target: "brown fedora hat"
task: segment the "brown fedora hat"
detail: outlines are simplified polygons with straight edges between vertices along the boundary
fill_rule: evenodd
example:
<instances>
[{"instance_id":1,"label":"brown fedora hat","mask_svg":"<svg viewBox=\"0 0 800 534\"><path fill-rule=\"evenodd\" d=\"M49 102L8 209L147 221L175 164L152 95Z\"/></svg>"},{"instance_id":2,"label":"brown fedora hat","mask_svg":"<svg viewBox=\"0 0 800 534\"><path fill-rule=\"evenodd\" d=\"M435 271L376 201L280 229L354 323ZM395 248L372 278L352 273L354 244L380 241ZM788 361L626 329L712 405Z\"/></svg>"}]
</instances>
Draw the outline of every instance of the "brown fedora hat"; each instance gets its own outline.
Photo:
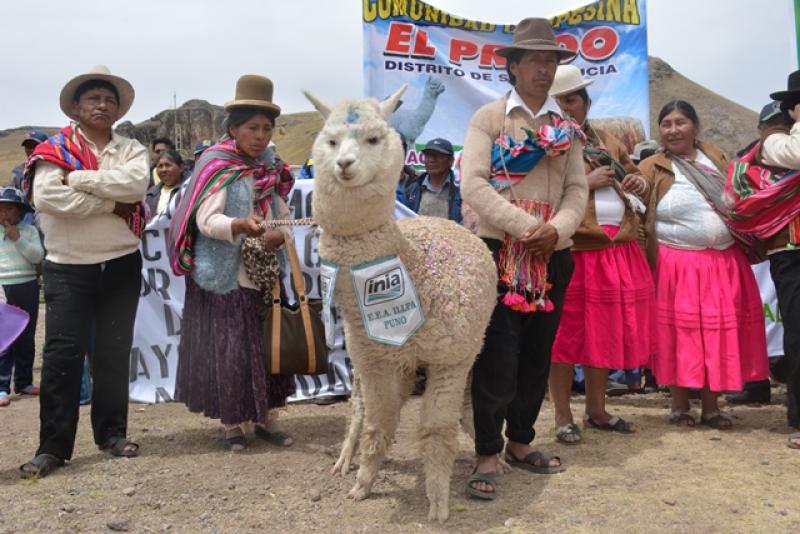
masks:
<instances>
[{"instance_id":1,"label":"brown fedora hat","mask_svg":"<svg viewBox=\"0 0 800 534\"><path fill-rule=\"evenodd\" d=\"M134 100L135 93L131 84L126 80L118 76L112 75L109 69L104 65L97 65L84 74L79 75L72 79L65 85L60 94L60 106L63 111L70 119L77 120L73 113L73 108L75 92L80 85L85 82L91 80L102 80L108 82L116 89L119 99L118 115L117 120L123 117L129 110Z\"/></svg>"},{"instance_id":2,"label":"brown fedora hat","mask_svg":"<svg viewBox=\"0 0 800 534\"><path fill-rule=\"evenodd\" d=\"M241 76L237 82L234 100L227 102L224 107L226 111L237 108L245 107L262 109L268 112L275 117L279 116L281 112L281 108L272 102L273 94L273 84L271 80L262 76L249 74Z\"/></svg>"},{"instance_id":3,"label":"brown fedora hat","mask_svg":"<svg viewBox=\"0 0 800 534\"><path fill-rule=\"evenodd\" d=\"M560 60L567 59L575 56L575 53L559 46L555 39L554 33L548 20L543 18L524 18L516 27L514 31L512 45L497 50L495 54L506 58L516 50L545 51L549 51L556 52Z\"/></svg>"}]
</instances>

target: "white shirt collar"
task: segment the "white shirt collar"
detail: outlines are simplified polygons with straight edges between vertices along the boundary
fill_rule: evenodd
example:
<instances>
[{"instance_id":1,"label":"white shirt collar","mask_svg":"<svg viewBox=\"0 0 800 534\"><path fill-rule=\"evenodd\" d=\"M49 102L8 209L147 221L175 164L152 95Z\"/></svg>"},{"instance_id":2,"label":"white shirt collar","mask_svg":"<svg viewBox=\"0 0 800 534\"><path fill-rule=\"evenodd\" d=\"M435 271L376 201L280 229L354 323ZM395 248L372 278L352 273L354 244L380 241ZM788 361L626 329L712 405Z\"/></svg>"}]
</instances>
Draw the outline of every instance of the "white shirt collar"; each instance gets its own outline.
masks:
<instances>
[{"instance_id":1,"label":"white shirt collar","mask_svg":"<svg viewBox=\"0 0 800 534\"><path fill-rule=\"evenodd\" d=\"M554 97L548 96L538 113L535 113L525 104L515 87L510 93L507 100L505 111L507 116L515 107L520 107L528 113L533 118L537 118L551 112L561 116L561 111Z\"/></svg>"},{"instance_id":2,"label":"white shirt collar","mask_svg":"<svg viewBox=\"0 0 800 534\"><path fill-rule=\"evenodd\" d=\"M111 134L111 138L109 142L101 152L98 148L94 142L85 135L81 133L84 139L94 153L98 158L102 153L107 152L113 153L117 150L117 146L121 141L121 136L112 129Z\"/></svg>"}]
</instances>

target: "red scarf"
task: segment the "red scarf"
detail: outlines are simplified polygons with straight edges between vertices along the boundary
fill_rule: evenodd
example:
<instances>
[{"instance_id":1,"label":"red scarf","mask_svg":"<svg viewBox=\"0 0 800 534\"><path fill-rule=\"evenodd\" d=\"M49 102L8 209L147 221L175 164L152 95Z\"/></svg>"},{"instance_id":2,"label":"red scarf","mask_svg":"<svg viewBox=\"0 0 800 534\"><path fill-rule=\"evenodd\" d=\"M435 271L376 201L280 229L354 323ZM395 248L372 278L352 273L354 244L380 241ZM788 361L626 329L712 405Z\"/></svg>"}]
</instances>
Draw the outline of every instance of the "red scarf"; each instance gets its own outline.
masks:
<instances>
[{"instance_id":1,"label":"red scarf","mask_svg":"<svg viewBox=\"0 0 800 534\"><path fill-rule=\"evenodd\" d=\"M77 124L72 123L44 142L39 144L25 164L24 176L22 182L22 187L29 204L33 205L33 181L35 174L35 167L41 161L51 163L68 172L79 170L99 170L96 156L87 143ZM129 227L134 234L141 238L146 222L144 203L140 202L127 221Z\"/></svg>"},{"instance_id":2,"label":"red scarf","mask_svg":"<svg viewBox=\"0 0 800 534\"><path fill-rule=\"evenodd\" d=\"M728 215L732 224L740 231L762 239L771 237L789 225L790 229L790 243L796 245L800 239L800 196L798 192L800 185L800 170L775 169L759 164L757 157L761 148L761 143L757 143L749 152L728 166L728 179L725 186L725 198L729 205Z\"/></svg>"}]
</instances>

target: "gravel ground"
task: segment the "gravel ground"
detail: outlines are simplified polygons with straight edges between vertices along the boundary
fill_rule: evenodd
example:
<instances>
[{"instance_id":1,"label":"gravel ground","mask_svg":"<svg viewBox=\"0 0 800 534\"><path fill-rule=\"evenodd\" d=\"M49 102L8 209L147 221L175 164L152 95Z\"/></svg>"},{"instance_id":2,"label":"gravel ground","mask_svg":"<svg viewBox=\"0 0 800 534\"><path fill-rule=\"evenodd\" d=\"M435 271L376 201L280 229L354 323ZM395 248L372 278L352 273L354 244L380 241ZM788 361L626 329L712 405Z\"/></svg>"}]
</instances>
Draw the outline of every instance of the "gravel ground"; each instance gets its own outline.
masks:
<instances>
[{"instance_id":1,"label":"gravel ground","mask_svg":"<svg viewBox=\"0 0 800 534\"><path fill-rule=\"evenodd\" d=\"M142 445L142 455L135 459L113 459L94 446L89 425L89 407L82 407L75 457L69 465L41 481L19 481L17 467L32 456L37 444L38 406L36 399L15 397L11 406L0 411L0 487L5 504L0 509L0 532L250 532L270 530L286 532L594 532L600 530L619 532L800 532L800 452L786 448L785 410L779 403L764 407L729 408L736 426L726 433L706 428L680 429L667 424L668 397L656 393L611 399L610 410L637 423L641 431L632 437L586 429L583 444L571 447L555 445L552 406L546 403L537 426L537 444L546 452L557 451L570 467L565 473L546 477L517 470L500 477L496 502L476 502L465 497L464 486L473 464L470 442L463 435L452 484L451 518L444 526L428 523L421 464L415 452L413 437L419 400L414 399L405 407L397 437L370 498L357 504L344 498L356 474L343 478L329 475L350 414L347 402L326 406L292 405L282 417L282 424L297 440L291 448L278 449L251 436L246 454L224 452L218 423L188 412L182 405L130 406L130 436ZM582 397L574 397L573 413L582 414ZM783 390L773 390L776 402L782 400Z\"/></svg>"}]
</instances>

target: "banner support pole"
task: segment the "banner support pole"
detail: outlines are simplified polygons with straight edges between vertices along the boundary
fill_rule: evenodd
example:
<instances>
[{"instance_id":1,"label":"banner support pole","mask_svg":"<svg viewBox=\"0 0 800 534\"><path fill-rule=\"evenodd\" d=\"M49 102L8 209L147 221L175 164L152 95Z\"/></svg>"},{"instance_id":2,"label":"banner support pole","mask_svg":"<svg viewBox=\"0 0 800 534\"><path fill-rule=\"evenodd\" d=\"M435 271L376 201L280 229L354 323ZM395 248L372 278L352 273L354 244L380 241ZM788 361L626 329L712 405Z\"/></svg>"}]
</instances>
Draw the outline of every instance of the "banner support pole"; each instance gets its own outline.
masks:
<instances>
[{"instance_id":1,"label":"banner support pole","mask_svg":"<svg viewBox=\"0 0 800 534\"><path fill-rule=\"evenodd\" d=\"M800 0L794 0L794 11L795 27L796 45L797 59L798 65L800 68Z\"/></svg>"}]
</instances>

